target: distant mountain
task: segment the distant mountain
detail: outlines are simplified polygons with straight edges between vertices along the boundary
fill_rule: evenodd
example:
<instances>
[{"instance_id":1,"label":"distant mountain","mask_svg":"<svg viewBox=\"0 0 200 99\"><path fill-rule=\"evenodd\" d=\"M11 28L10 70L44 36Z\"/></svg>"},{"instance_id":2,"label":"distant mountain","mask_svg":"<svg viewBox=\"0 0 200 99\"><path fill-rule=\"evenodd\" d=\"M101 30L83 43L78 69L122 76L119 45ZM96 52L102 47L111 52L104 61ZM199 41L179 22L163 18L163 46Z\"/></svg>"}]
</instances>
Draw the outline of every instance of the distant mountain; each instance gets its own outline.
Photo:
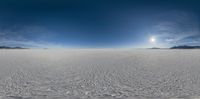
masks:
<instances>
[{"instance_id":1,"label":"distant mountain","mask_svg":"<svg viewBox=\"0 0 200 99\"><path fill-rule=\"evenodd\" d=\"M186 45L183 45L179 46L174 46L169 49L200 49L200 46L190 46Z\"/></svg>"},{"instance_id":2,"label":"distant mountain","mask_svg":"<svg viewBox=\"0 0 200 99\"><path fill-rule=\"evenodd\" d=\"M19 46L15 47L11 47L5 46L0 46L0 49L27 49L29 48L17 47Z\"/></svg>"},{"instance_id":3,"label":"distant mountain","mask_svg":"<svg viewBox=\"0 0 200 99\"><path fill-rule=\"evenodd\" d=\"M153 48L148 48L151 49L162 49L158 47L151 47Z\"/></svg>"}]
</instances>

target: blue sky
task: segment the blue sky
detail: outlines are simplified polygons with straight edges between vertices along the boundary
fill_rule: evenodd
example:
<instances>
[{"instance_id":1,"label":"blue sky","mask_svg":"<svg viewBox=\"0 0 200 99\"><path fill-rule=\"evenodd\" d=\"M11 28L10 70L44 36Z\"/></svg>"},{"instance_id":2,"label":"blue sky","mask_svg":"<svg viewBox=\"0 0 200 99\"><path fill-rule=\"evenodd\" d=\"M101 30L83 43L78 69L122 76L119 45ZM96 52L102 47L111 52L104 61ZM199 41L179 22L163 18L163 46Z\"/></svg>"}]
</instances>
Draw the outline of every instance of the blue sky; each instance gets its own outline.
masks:
<instances>
[{"instance_id":1,"label":"blue sky","mask_svg":"<svg viewBox=\"0 0 200 99\"><path fill-rule=\"evenodd\" d=\"M45 48L64 48L62 47L71 48L112 48L135 47L168 47L176 45L200 45L200 35L199 26L200 9L198 0L153 0L149 1L145 0L70 0L9 0L0 1L0 45ZM149 40L152 36L156 38L156 42L152 44Z\"/></svg>"}]
</instances>

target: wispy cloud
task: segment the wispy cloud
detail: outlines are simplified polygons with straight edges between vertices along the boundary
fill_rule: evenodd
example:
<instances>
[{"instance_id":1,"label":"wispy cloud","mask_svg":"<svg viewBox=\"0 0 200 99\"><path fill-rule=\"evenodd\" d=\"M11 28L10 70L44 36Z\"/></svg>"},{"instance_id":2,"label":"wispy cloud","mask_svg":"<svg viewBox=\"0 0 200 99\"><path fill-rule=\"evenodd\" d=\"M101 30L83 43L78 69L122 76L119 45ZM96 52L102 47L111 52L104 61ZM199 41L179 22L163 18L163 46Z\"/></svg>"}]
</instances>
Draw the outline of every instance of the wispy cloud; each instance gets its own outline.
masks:
<instances>
[{"instance_id":1,"label":"wispy cloud","mask_svg":"<svg viewBox=\"0 0 200 99\"><path fill-rule=\"evenodd\" d=\"M163 44L170 45L188 44L195 44L197 43L197 39L195 41L193 38L189 38L194 36L198 39L200 43L200 35L199 27L198 18L196 18L194 14L182 11L170 11L172 12L164 13L159 15L156 22L155 23L152 28L153 33L158 37Z\"/></svg>"},{"instance_id":2,"label":"wispy cloud","mask_svg":"<svg viewBox=\"0 0 200 99\"><path fill-rule=\"evenodd\" d=\"M4 45L5 46L19 46L23 47L40 48L60 48L64 47L63 45L50 42L46 41L47 37L49 39L52 33L48 30L40 26L29 26L15 25L13 26L4 28L3 30L1 27L0 32L0 46Z\"/></svg>"},{"instance_id":3,"label":"wispy cloud","mask_svg":"<svg viewBox=\"0 0 200 99\"><path fill-rule=\"evenodd\" d=\"M9 40L1 40L0 43L0 45L6 46L10 46L14 47L18 46L22 47L35 48L63 48L66 47L60 44L51 43L45 42L41 42L27 41L23 41Z\"/></svg>"}]
</instances>

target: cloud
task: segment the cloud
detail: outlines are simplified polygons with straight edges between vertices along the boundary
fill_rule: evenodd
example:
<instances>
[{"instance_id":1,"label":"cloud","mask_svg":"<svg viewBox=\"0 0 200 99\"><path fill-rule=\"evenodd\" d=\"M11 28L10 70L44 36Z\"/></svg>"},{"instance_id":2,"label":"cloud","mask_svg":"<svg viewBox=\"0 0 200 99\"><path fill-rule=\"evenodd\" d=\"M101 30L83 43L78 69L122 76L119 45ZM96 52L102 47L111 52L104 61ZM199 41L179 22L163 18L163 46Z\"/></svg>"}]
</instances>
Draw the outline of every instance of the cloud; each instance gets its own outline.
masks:
<instances>
[{"instance_id":1,"label":"cloud","mask_svg":"<svg viewBox=\"0 0 200 99\"><path fill-rule=\"evenodd\" d=\"M23 47L40 48L60 48L64 47L63 45L50 42L49 42L45 39L49 39L51 35L51 37L53 37L51 32L43 27L39 26L27 26L19 25L9 26L11 27L1 28L0 31L0 46L4 45L5 46L19 46Z\"/></svg>"},{"instance_id":2,"label":"cloud","mask_svg":"<svg viewBox=\"0 0 200 99\"><path fill-rule=\"evenodd\" d=\"M10 46L15 47L19 46L21 47L36 48L64 48L65 46L58 44L45 42L41 42L29 41L23 41L9 40L1 40L0 43L0 45L5 46Z\"/></svg>"},{"instance_id":3,"label":"cloud","mask_svg":"<svg viewBox=\"0 0 200 99\"><path fill-rule=\"evenodd\" d=\"M158 37L163 44L167 45L171 45L188 44L197 43L197 40L195 40L189 37L191 37L196 36L200 42L200 35L199 27L198 18L196 18L194 14L182 11L172 11L167 13L163 13L159 15L158 14L157 20L154 24L152 28L152 33Z\"/></svg>"}]
</instances>

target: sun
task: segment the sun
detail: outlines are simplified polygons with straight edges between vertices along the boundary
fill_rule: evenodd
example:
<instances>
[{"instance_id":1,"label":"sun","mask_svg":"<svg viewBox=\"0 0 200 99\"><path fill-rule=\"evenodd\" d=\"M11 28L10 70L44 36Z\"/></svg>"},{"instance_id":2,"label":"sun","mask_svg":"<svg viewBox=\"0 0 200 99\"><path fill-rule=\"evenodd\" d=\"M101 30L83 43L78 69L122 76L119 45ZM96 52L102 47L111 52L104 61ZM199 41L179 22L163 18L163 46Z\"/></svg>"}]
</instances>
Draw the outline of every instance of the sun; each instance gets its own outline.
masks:
<instances>
[{"instance_id":1,"label":"sun","mask_svg":"<svg viewBox=\"0 0 200 99\"><path fill-rule=\"evenodd\" d=\"M151 43L155 43L156 42L156 38L155 37L151 37L150 40Z\"/></svg>"}]
</instances>

